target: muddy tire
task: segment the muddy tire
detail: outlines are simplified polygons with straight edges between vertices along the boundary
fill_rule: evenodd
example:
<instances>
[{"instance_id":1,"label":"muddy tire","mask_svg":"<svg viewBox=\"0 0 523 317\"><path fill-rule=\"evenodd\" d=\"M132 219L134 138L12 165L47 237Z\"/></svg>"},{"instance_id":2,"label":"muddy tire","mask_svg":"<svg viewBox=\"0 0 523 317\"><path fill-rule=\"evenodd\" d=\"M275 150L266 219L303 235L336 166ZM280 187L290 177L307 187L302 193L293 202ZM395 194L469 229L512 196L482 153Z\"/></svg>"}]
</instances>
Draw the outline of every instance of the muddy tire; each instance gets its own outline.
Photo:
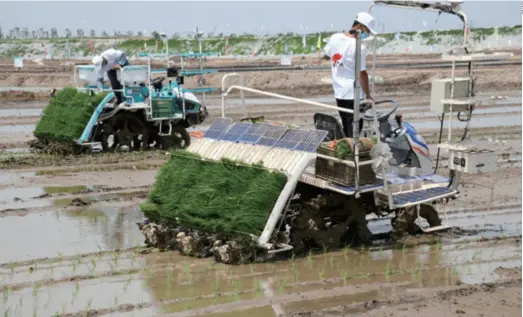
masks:
<instances>
[{"instance_id":1,"label":"muddy tire","mask_svg":"<svg viewBox=\"0 0 523 317\"><path fill-rule=\"evenodd\" d=\"M416 207L414 206L400 209L396 212L396 216L391 220L392 228L391 238L394 240L400 240L404 237L410 234L418 234L421 230L415 222L417 218L417 214ZM433 227L441 225L441 220L437 212L432 205L422 204L420 207L420 216L425 219L428 223L430 227Z\"/></svg>"},{"instance_id":2,"label":"muddy tire","mask_svg":"<svg viewBox=\"0 0 523 317\"><path fill-rule=\"evenodd\" d=\"M365 218L366 214L361 201L357 201L354 197L345 196L332 193L326 194L319 194L310 198L306 200L301 200L301 209L299 213L291 218L288 223L291 227L290 234L290 243L294 248L293 252L299 253L310 247L318 247L328 249L336 249L348 245L368 245L372 244L372 234L368 228L366 219Z\"/></svg>"},{"instance_id":3,"label":"muddy tire","mask_svg":"<svg viewBox=\"0 0 523 317\"><path fill-rule=\"evenodd\" d=\"M191 138L185 127L178 125L172 127L172 132L170 136L162 136L161 141L162 145L160 146L164 149L184 149L189 146L191 142Z\"/></svg>"}]
</instances>

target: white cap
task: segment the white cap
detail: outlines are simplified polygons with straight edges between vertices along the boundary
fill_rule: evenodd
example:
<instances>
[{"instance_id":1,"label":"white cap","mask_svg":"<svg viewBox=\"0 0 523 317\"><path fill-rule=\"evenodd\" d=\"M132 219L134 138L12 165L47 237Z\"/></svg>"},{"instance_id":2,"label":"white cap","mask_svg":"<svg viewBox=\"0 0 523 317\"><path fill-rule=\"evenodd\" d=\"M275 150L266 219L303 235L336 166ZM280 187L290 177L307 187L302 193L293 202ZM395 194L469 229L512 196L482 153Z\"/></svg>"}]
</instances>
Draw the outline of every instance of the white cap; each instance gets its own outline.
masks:
<instances>
[{"instance_id":1,"label":"white cap","mask_svg":"<svg viewBox=\"0 0 523 317\"><path fill-rule=\"evenodd\" d=\"M363 12L359 12L356 18L356 21L366 26L374 36L378 34L375 30L375 19L369 13Z\"/></svg>"},{"instance_id":2,"label":"white cap","mask_svg":"<svg viewBox=\"0 0 523 317\"><path fill-rule=\"evenodd\" d=\"M96 70L97 69L101 68L103 61L103 57L101 56L95 56L92 60L92 62L95 66Z\"/></svg>"}]
</instances>

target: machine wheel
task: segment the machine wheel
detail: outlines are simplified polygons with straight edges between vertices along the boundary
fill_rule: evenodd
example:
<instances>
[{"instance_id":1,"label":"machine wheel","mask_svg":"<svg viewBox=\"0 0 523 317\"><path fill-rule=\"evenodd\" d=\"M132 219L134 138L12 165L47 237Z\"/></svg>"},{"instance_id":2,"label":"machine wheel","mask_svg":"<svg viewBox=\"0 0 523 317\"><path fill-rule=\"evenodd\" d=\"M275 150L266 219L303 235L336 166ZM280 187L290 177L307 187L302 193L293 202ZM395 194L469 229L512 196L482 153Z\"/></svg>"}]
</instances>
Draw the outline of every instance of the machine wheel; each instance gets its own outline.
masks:
<instances>
[{"instance_id":1,"label":"machine wheel","mask_svg":"<svg viewBox=\"0 0 523 317\"><path fill-rule=\"evenodd\" d=\"M136 115L131 113L121 112L115 115L105 122L102 128L102 140L101 140L104 151L110 151L125 145L130 151L148 148L148 130L144 122ZM113 141L111 145L109 145L109 137L113 135Z\"/></svg>"},{"instance_id":2,"label":"machine wheel","mask_svg":"<svg viewBox=\"0 0 523 317\"><path fill-rule=\"evenodd\" d=\"M405 236L411 234L415 234L420 232L421 230L415 222L418 216L417 217L416 205L411 207L403 208L397 211L396 210L396 215L391 221L392 226L392 230L391 237L395 240L399 240ZM420 217L424 218L428 223L430 227L441 226L441 219L438 214L438 213L432 205L422 204L420 207Z\"/></svg>"},{"instance_id":3,"label":"machine wheel","mask_svg":"<svg viewBox=\"0 0 523 317\"><path fill-rule=\"evenodd\" d=\"M172 148L179 149L183 149L187 148L190 144L191 138L185 127L180 125L172 126L172 132L170 136L161 136L162 148L167 149Z\"/></svg>"},{"instance_id":4,"label":"machine wheel","mask_svg":"<svg viewBox=\"0 0 523 317\"><path fill-rule=\"evenodd\" d=\"M301 200L301 210L289 218L287 224L291 226L290 235L290 243L294 248L294 252L298 253L310 247L319 247L331 249L339 248L345 244L354 246L359 244L363 244L367 245L372 244L372 234L367 226L367 222L365 218L366 214L361 202L352 197L341 195L334 193L320 194L305 200Z\"/></svg>"}]
</instances>

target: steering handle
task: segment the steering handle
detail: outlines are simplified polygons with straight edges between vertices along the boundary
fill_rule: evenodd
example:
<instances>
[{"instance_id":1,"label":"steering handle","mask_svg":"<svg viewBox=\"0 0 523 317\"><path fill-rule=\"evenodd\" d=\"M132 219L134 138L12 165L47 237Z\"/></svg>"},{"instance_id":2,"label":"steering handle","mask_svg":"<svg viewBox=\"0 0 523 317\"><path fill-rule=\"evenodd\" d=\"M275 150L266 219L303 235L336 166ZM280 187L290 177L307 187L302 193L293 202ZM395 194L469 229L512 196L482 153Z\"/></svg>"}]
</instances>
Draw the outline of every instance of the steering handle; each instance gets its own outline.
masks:
<instances>
[{"instance_id":1,"label":"steering handle","mask_svg":"<svg viewBox=\"0 0 523 317\"><path fill-rule=\"evenodd\" d=\"M374 105L389 103L392 103L393 105L392 109L388 112L384 114L381 114L378 118L377 116L377 120L384 119L382 118L388 117L397 110L398 106L397 102L394 100L379 100L381 101L376 101L375 100ZM367 115L365 114L360 118L366 121L373 121L374 119L375 118L371 115Z\"/></svg>"}]
</instances>

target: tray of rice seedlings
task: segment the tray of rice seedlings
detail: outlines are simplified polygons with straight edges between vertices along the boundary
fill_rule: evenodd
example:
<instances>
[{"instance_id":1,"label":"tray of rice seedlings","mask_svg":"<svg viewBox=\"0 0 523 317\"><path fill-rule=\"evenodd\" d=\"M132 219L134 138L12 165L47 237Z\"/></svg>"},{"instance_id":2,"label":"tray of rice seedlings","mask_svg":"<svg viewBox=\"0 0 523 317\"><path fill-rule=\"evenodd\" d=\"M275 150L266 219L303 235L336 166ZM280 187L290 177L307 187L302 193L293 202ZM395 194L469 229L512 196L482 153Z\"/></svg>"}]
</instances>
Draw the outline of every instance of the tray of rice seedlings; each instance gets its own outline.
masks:
<instances>
[{"instance_id":1,"label":"tray of rice seedlings","mask_svg":"<svg viewBox=\"0 0 523 317\"><path fill-rule=\"evenodd\" d=\"M259 236L265 227L268 218L287 180L287 176L282 173L269 171L258 165L248 165L225 159L219 161L203 160L198 155L182 150L174 150L169 160L157 173L155 184L147 200L140 206L148 221L140 226L146 238L146 244L164 249L175 249L187 255L203 257L214 256L218 261L230 263L252 260L255 252L254 236Z\"/></svg>"},{"instance_id":2,"label":"tray of rice seedlings","mask_svg":"<svg viewBox=\"0 0 523 317\"><path fill-rule=\"evenodd\" d=\"M74 153L74 141L80 137L91 116L98 105L106 95L106 93L91 95L85 92L80 92L73 88L67 87L57 93L49 99L48 105L44 108L42 116L33 133L36 139L30 142L30 147L36 151L51 154L58 154L66 155Z\"/></svg>"}]
</instances>

